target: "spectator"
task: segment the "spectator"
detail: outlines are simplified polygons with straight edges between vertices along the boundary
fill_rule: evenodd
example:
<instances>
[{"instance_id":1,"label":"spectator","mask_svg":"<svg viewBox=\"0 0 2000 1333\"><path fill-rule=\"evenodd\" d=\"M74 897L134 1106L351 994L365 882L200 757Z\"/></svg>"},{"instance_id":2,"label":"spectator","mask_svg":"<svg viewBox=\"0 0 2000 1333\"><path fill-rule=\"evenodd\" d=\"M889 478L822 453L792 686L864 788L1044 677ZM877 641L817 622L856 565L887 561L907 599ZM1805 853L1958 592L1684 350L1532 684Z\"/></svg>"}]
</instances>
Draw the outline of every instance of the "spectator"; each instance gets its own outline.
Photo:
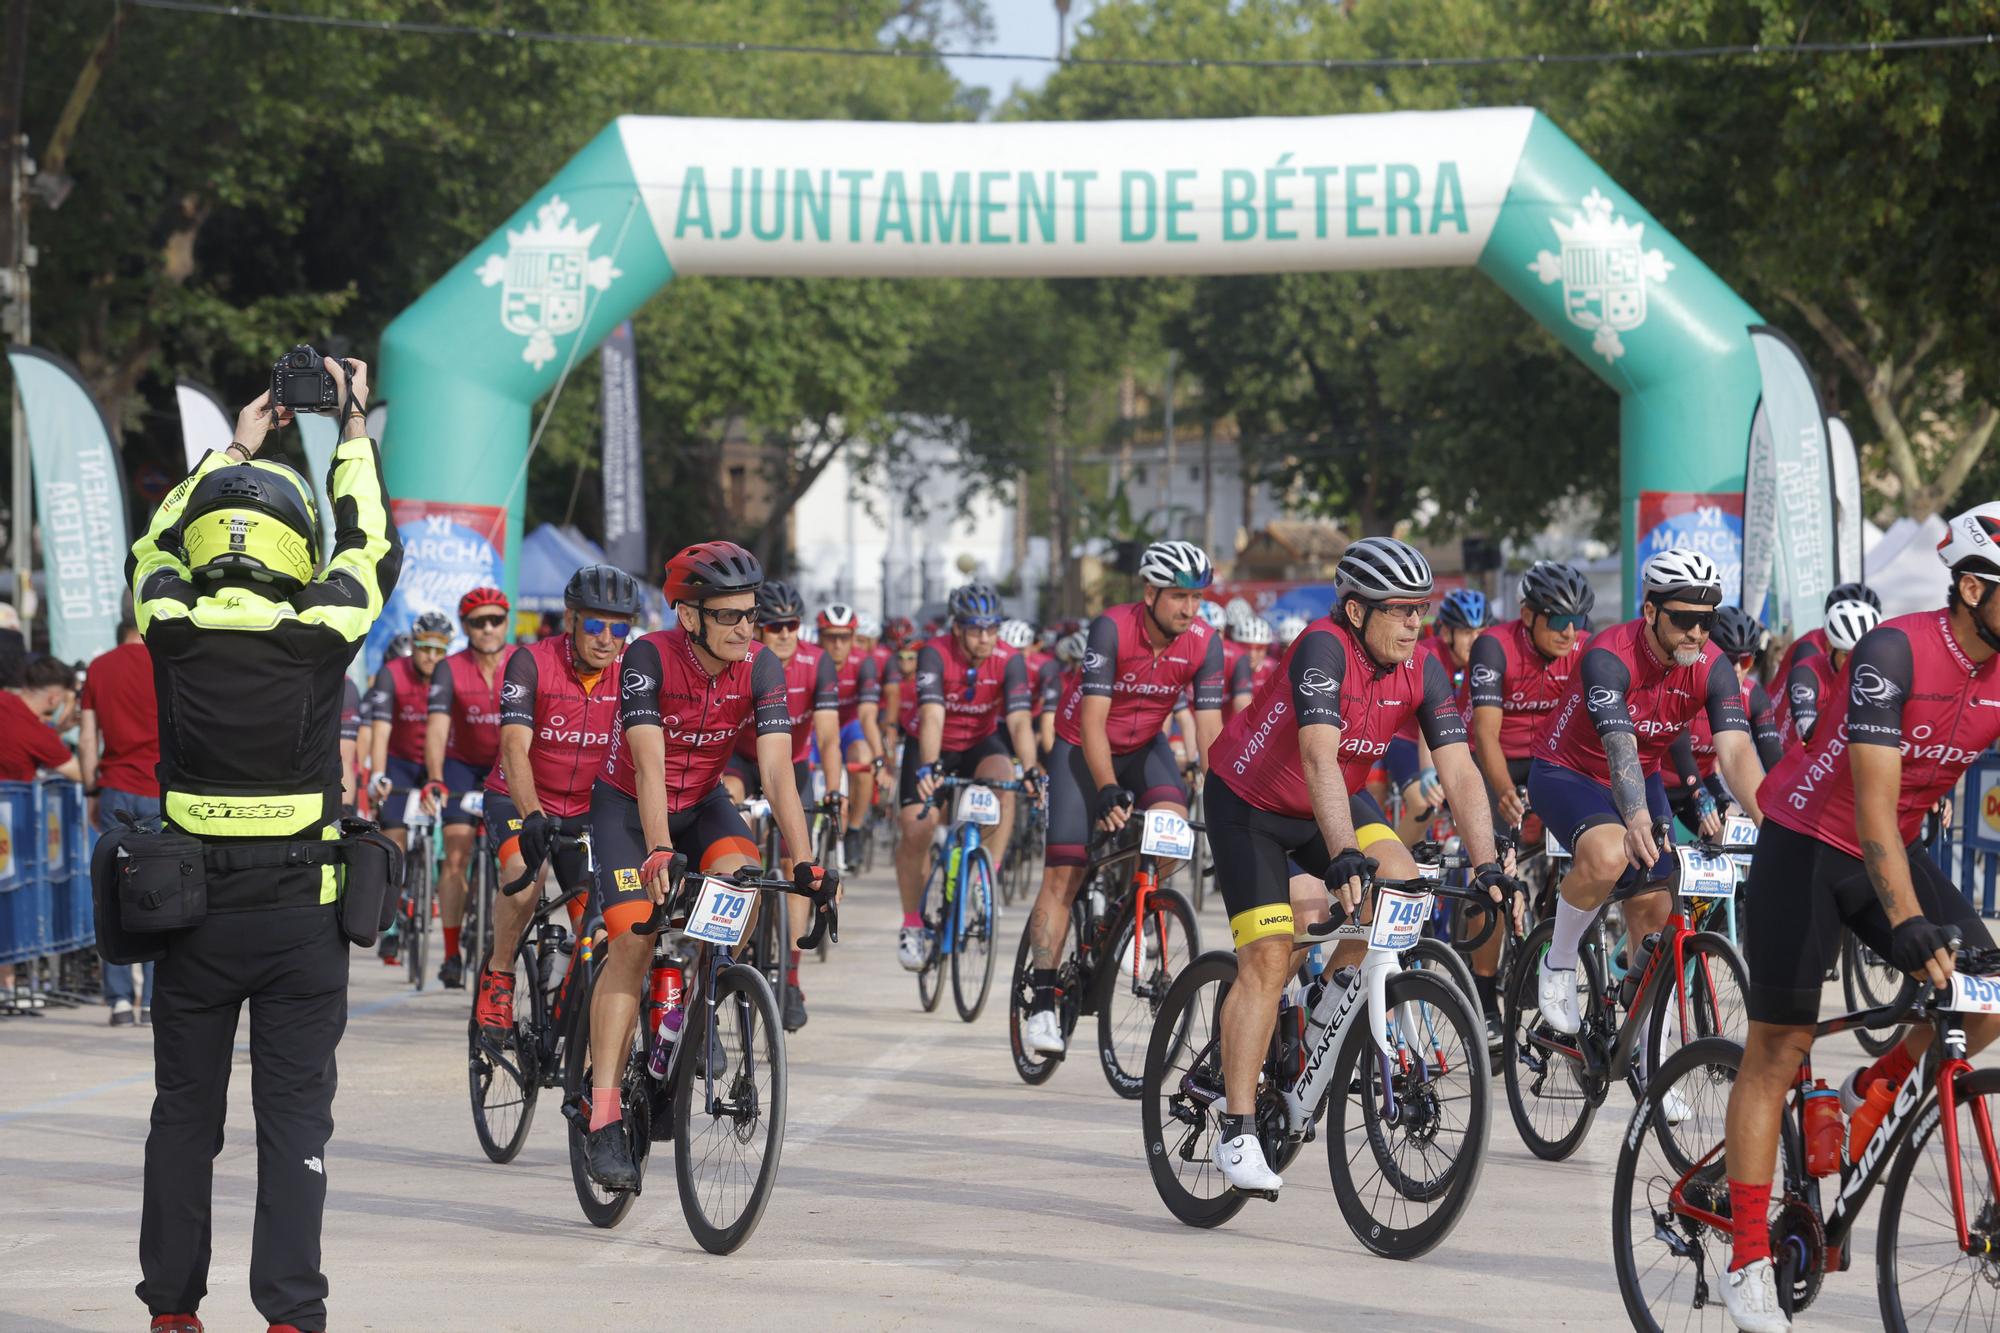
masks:
<instances>
[{"instance_id":1,"label":"spectator","mask_svg":"<svg viewBox=\"0 0 2000 1333\"><path fill-rule=\"evenodd\" d=\"M159 816L162 810L156 770L160 758L157 701L151 657L137 631L136 622L129 615L119 624L119 645L91 662L84 684L78 753L92 824L100 833L115 823L121 811L139 820ZM133 978L130 966L104 966L104 993L113 1027L135 1023ZM136 1022L149 1022L153 988L153 963L145 964Z\"/></svg>"},{"instance_id":2,"label":"spectator","mask_svg":"<svg viewBox=\"0 0 2000 1333\"><path fill-rule=\"evenodd\" d=\"M37 658L21 670L18 658L13 661L16 683L0 690L0 781L33 782L42 768L72 779L80 777L77 761L49 723L66 710L75 696L74 670L55 658ZM12 996L15 1010L40 1007L38 998L18 987L14 966L0 964L0 996ZM0 631L0 672L7 667L4 634Z\"/></svg>"}]
</instances>

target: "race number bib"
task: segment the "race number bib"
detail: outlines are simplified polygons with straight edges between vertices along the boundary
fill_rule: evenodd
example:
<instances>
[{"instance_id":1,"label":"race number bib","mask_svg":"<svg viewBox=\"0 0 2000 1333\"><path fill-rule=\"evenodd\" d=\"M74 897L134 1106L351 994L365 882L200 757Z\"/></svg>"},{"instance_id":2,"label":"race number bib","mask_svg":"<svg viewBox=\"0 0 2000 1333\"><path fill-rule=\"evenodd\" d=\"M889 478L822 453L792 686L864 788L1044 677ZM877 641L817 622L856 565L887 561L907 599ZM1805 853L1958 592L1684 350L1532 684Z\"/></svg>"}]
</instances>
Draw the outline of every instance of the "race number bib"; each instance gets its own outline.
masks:
<instances>
[{"instance_id":1,"label":"race number bib","mask_svg":"<svg viewBox=\"0 0 2000 1333\"><path fill-rule=\"evenodd\" d=\"M1956 971L1952 977L1949 1009L1960 1012L2000 1013L2000 976L1978 976Z\"/></svg>"},{"instance_id":2,"label":"race number bib","mask_svg":"<svg viewBox=\"0 0 2000 1333\"><path fill-rule=\"evenodd\" d=\"M1000 803L998 794L985 787L972 786L963 789L958 806L957 821L987 826L997 825L1000 821Z\"/></svg>"},{"instance_id":3,"label":"race number bib","mask_svg":"<svg viewBox=\"0 0 2000 1333\"><path fill-rule=\"evenodd\" d=\"M476 817L483 815L483 798L484 794L482 790L476 790L460 795L459 800L459 805L462 812Z\"/></svg>"},{"instance_id":4,"label":"race number bib","mask_svg":"<svg viewBox=\"0 0 2000 1333\"><path fill-rule=\"evenodd\" d=\"M1194 831L1187 820L1169 810L1155 810L1145 811L1140 851L1145 855L1181 860L1191 859L1194 849Z\"/></svg>"},{"instance_id":5,"label":"race number bib","mask_svg":"<svg viewBox=\"0 0 2000 1333\"><path fill-rule=\"evenodd\" d=\"M1737 882L1737 865L1734 857L1727 854L1707 854L1695 848L1683 847L1674 849L1680 860L1681 872L1680 894L1685 898L1694 899L1728 898L1734 894Z\"/></svg>"},{"instance_id":6,"label":"race number bib","mask_svg":"<svg viewBox=\"0 0 2000 1333\"><path fill-rule=\"evenodd\" d=\"M404 804L403 821L406 825L428 825L431 821L431 817L423 808L421 791L413 789L407 793Z\"/></svg>"},{"instance_id":7,"label":"race number bib","mask_svg":"<svg viewBox=\"0 0 2000 1333\"><path fill-rule=\"evenodd\" d=\"M1725 821L1721 844L1729 849L1740 868L1747 870L1758 835L1757 826L1749 817L1741 815L1731 815Z\"/></svg>"},{"instance_id":8,"label":"race number bib","mask_svg":"<svg viewBox=\"0 0 2000 1333\"><path fill-rule=\"evenodd\" d=\"M1421 936L1422 929L1432 912L1434 898L1432 894L1383 889L1378 892L1369 942L1373 948L1399 952L1413 946Z\"/></svg>"},{"instance_id":9,"label":"race number bib","mask_svg":"<svg viewBox=\"0 0 2000 1333\"><path fill-rule=\"evenodd\" d=\"M685 928L685 935L721 946L733 946L742 938L748 921L751 892L737 887L725 880L705 876L702 882L699 897Z\"/></svg>"}]
</instances>

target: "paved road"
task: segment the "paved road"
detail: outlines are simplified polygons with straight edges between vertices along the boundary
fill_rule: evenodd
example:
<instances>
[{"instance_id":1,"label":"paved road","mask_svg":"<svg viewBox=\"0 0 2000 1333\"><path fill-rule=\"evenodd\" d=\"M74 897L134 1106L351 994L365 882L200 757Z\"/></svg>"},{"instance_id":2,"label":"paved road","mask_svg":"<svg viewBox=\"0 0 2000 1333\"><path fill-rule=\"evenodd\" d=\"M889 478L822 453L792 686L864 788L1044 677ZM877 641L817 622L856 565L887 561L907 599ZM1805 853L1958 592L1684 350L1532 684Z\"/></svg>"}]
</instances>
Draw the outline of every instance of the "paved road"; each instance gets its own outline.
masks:
<instances>
[{"instance_id":1,"label":"paved road","mask_svg":"<svg viewBox=\"0 0 2000 1333\"><path fill-rule=\"evenodd\" d=\"M656 1327L700 1301L700 1325L919 1328L966 1325L1101 1329L1137 1314L1150 1328L1609 1329L1625 1324L1609 1259L1609 1175L1629 1101L1619 1092L1574 1160L1545 1165L1522 1149L1500 1097L1488 1164L1466 1218L1439 1250L1408 1266L1369 1258L1340 1219L1317 1144L1294 1164L1281 1202L1252 1204L1220 1231L1189 1230L1164 1212L1141 1160L1137 1105L1114 1098L1092 1059L1074 1059L1040 1089L1021 1084L1008 1057L1004 1003L968 1027L947 1012L924 1015L893 956L894 892L880 875L849 892L844 941L829 964L806 963L811 1024L791 1042L791 1120L778 1187L760 1230L736 1256L713 1259L691 1242L666 1168L618 1230L590 1228L574 1204L562 1119L545 1099L523 1155L505 1168L486 1162L470 1131L463 1059L466 992L408 992L394 973L357 952L332 1147L325 1258L335 1330L551 1330ZM144 1312L133 1297L143 1143L150 1102L150 1044L143 1029L107 1030L100 1007L0 1023L0 1329L140 1329ZM255 1171L248 1073L240 1045L227 1142L215 1170L215 1260L204 1317L220 1333L261 1327L245 1290ZM1831 1282L1809 1326L1875 1328L1869 1228L1854 1271ZM1858 1047L1837 1040L1821 1062L1828 1077L1857 1063ZM1227 934L1214 908L1202 924L1211 946Z\"/></svg>"}]
</instances>

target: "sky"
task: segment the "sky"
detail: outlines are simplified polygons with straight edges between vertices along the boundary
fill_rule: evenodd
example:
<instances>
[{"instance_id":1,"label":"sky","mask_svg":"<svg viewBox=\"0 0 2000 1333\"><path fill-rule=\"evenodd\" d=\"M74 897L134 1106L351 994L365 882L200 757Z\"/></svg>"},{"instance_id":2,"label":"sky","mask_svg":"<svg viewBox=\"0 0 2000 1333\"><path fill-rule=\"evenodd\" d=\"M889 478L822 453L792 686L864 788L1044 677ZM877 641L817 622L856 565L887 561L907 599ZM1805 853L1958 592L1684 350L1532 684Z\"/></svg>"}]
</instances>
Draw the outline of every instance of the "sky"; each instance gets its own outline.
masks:
<instances>
[{"instance_id":1,"label":"sky","mask_svg":"<svg viewBox=\"0 0 2000 1333\"><path fill-rule=\"evenodd\" d=\"M1057 45L1057 18L1052 0L988 0L996 34L986 50L1055 54ZM1039 87L1056 66L1046 62L1036 62L958 59L945 62L960 82L990 89L992 105L998 105L1017 82L1031 89ZM1073 0L1069 24L1072 37L1092 6L1092 0Z\"/></svg>"}]
</instances>

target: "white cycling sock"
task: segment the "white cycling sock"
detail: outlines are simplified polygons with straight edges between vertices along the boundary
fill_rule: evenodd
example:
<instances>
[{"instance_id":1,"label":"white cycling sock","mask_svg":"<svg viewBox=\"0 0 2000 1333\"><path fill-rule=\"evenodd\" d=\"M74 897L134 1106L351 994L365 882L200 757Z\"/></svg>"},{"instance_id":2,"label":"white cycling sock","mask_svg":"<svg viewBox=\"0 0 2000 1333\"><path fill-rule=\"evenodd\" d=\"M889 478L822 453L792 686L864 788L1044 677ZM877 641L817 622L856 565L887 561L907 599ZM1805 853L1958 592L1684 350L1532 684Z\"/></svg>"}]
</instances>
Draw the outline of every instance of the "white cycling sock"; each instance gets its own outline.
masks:
<instances>
[{"instance_id":1,"label":"white cycling sock","mask_svg":"<svg viewBox=\"0 0 2000 1333\"><path fill-rule=\"evenodd\" d=\"M1574 907L1559 897L1551 944L1544 965L1551 971L1573 970L1577 964L1580 941L1596 915L1595 911L1588 911Z\"/></svg>"}]
</instances>

